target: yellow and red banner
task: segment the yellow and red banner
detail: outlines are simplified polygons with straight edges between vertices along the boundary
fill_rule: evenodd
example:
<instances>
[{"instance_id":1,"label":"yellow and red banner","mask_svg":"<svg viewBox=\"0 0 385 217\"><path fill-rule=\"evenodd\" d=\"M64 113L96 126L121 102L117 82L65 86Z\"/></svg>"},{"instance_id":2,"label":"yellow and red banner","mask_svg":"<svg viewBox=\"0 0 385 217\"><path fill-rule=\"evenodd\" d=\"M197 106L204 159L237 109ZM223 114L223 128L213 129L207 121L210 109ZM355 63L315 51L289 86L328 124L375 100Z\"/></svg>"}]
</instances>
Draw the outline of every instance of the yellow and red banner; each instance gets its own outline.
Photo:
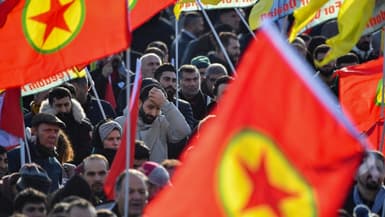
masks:
<instances>
[{"instance_id":1,"label":"yellow and red banner","mask_svg":"<svg viewBox=\"0 0 385 217\"><path fill-rule=\"evenodd\" d=\"M358 140L359 136L350 123L333 108L332 98L312 76L311 70L304 69L304 64L294 53L278 32L269 25L261 29L241 60L238 69L238 76L217 106L216 116L207 125L203 125L198 138L194 139L190 151L183 160L183 165L178 168L173 177L173 185L162 192L150 203L145 212L145 216L167 217L234 216L316 216L325 217L336 216L337 209L341 207L346 193L353 181L354 174L361 160L364 149ZM170 209L170 204L178 204Z\"/></svg>"},{"instance_id":2,"label":"yellow and red banner","mask_svg":"<svg viewBox=\"0 0 385 217\"><path fill-rule=\"evenodd\" d=\"M19 86L46 78L78 65L85 65L92 61L123 50L129 46L130 33L128 28L127 5L126 0L115 0L107 3L103 0L8 0L0 4L0 18L0 47L2 51L0 55L0 89L5 88Z\"/></svg>"}]
</instances>

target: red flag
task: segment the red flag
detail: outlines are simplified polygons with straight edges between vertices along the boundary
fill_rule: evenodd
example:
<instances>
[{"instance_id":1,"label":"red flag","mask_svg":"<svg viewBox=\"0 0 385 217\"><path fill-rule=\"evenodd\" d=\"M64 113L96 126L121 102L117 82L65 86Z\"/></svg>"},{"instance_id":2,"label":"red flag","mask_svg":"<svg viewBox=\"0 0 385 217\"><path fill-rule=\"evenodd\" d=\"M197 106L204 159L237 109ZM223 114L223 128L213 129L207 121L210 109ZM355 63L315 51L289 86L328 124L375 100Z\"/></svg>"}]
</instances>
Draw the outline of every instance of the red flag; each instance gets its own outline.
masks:
<instances>
[{"instance_id":1,"label":"red flag","mask_svg":"<svg viewBox=\"0 0 385 217\"><path fill-rule=\"evenodd\" d=\"M304 71L304 64L280 37L280 33L268 26L259 31L257 38L248 49L237 69L238 75L218 105L215 120L203 127L198 139L194 140L193 144L206 144L196 146L174 175L173 186L160 193L148 206L144 216L170 217L179 216L191 217L210 216L316 216L326 217L336 216L337 210L341 205L363 153L363 149L357 140L358 134L351 125L332 108L332 99L308 71Z\"/></svg>"},{"instance_id":2,"label":"red flag","mask_svg":"<svg viewBox=\"0 0 385 217\"><path fill-rule=\"evenodd\" d=\"M14 87L40 80L77 65L83 65L107 55L118 52L128 47L130 37L128 29L127 7L126 0L115 0L108 3L104 0L74 0L70 1L50 0L21 0L17 2L13 0L8 0L0 5L0 10L8 13L0 13L0 23L5 23L0 28L0 45L1 49L0 58L0 88ZM6 4L13 1L15 4Z\"/></svg>"},{"instance_id":3,"label":"red flag","mask_svg":"<svg viewBox=\"0 0 385 217\"><path fill-rule=\"evenodd\" d=\"M114 94L111 80L111 76L109 76L108 79L107 85L106 87L105 100L109 102L114 109L115 109L117 105L116 102Z\"/></svg>"},{"instance_id":4,"label":"red flag","mask_svg":"<svg viewBox=\"0 0 385 217\"><path fill-rule=\"evenodd\" d=\"M126 166L125 161L126 163L126 149L128 144L126 139L127 121L125 121L125 125L120 146L116 154L107 177L105 181L104 187L104 191L108 199L113 199L113 195L115 183L116 179L122 171L124 171ZM138 113L138 109L140 89L142 80L141 73L137 70L130 102L130 133L131 137L130 145L130 165L133 165L135 150L135 145L136 125ZM141 68L138 66L138 62L137 67Z\"/></svg>"},{"instance_id":5,"label":"red flag","mask_svg":"<svg viewBox=\"0 0 385 217\"><path fill-rule=\"evenodd\" d=\"M23 125L24 123L21 104L20 102L21 94L20 88L12 88L14 89L9 89L4 92L2 97L4 97L1 109L0 125L0 129L1 129L15 136L20 138L24 138L24 129Z\"/></svg>"},{"instance_id":6,"label":"red flag","mask_svg":"<svg viewBox=\"0 0 385 217\"><path fill-rule=\"evenodd\" d=\"M135 0L133 1L129 1L130 3L130 25L132 30L134 30L151 18L156 14L167 7L175 3L177 1L175 0L159 0L153 1L139 0Z\"/></svg>"},{"instance_id":7,"label":"red flag","mask_svg":"<svg viewBox=\"0 0 385 217\"><path fill-rule=\"evenodd\" d=\"M382 82L383 58L379 58L379 59L362 64L345 68L336 72L339 76L339 92L341 105L346 113L351 116L353 121L359 130L367 134L375 149L378 149L382 127L383 120L381 120L380 115L382 87Z\"/></svg>"}]
</instances>

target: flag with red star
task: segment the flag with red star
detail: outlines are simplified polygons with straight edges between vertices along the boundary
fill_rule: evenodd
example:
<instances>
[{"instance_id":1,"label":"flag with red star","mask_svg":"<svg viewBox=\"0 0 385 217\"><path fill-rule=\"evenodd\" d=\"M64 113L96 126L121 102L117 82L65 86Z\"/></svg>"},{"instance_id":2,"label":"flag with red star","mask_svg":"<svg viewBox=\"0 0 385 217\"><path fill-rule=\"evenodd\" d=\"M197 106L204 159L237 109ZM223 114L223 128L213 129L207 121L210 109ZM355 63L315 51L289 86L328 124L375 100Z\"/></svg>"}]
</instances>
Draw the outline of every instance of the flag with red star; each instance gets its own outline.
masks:
<instances>
[{"instance_id":1,"label":"flag with red star","mask_svg":"<svg viewBox=\"0 0 385 217\"><path fill-rule=\"evenodd\" d=\"M0 57L0 88L14 87L40 80L75 66L83 65L108 55L122 51L129 46L130 37L128 23L127 0L115 0L107 3L103 0L7 0L0 3L0 46L2 51Z\"/></svg>"},{"instance_id":2,"label":"flag with red star","mask_svg":"<svg viewBox=\"0 0 385 217\"><path fill-rule=\"evenodd\" d=\"M347 67L337 71L339 78L339 96L342 108L352 119L357 128L368 136L374 148L379 150L381 137L383 126L383 119L380 114L381 106L382 91L383 61L383 57L376 60L370 61L366 63L354 66Z\"/></svg>"},{"instance_id":3,"label":"flag with red star","mask_svg":"<svg viewBox=\"0 0 385 217\"><path fill-rule=\"evenodd\" d=\"M145 210L145 216L158 217L242 216L246 217L257 216L281 217L294 216L314 216L329 217L337 215L337 209L341 207L347 191L353 181L353 177L362 157L366 141L359 141L359 134L348 120L338 110L335 100L319 80L313 78L311 70L297 55L281 37L281 34L270 25L265 25L257 34L257 40L253 41L243 56L238 68L238 75L218 103L216 115L207 125L203 124L199 136L192 141L191 148L183 160L183 164L176 171L172 179L173 185L158 194Z\"/></svg>"}]
</instances>

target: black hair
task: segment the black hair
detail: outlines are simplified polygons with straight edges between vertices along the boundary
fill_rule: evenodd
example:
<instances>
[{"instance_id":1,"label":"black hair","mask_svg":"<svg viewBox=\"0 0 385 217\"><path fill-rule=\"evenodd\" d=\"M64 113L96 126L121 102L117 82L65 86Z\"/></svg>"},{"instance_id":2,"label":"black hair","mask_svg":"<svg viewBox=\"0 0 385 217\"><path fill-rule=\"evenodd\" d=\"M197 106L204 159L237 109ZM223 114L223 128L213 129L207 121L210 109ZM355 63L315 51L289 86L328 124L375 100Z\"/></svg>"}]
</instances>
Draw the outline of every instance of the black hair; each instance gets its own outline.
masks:
<instances>
[{"instance_id":1,"label":"black hair","mask_svg":"<svg viewBox=\"0 0 385 217\"><path fill-rule=\"evenodd\" d=\"M61 99L67 97L72 98L71 92L67 89L64 87L56 87L50 91L48 97L49 104L52 105L53 103L54 98L59 99Z\"/></svg>"},{"instance_id":2,"label":"black hair","mask_svg":"<svg viewBox=\"0 0 385 217\"><path fill-rule=\"evenodd\" d=\"M215 83L214 82L213 93L216 97L218 93L218 87L222 84L228 84L233 81L235 80L232 77L224 75L217 79Z\"/></svg>"},{"instance_id":3,"label":"black hair","mask_svg":"<svg viewBox=\"0 0 385 217\"><path fill-rule=\"evenodd\" d=\"M144 86L141 90L140 95L139 97L142 102L144 102L148 98L150 90L155 87L156 88L160 89L165 95L166 97L167 95L167 94L165 90L159 85L161 84L154 83L152 84L151 84Z\"/></svg>"},{"instance_id":4,"label":"black hair","mask_svg":"<svg viewBox=\"0 0 385 217\"><path fill-rule=\"evenodd\" d=\"M150 150L148 146L142 141L140 140L136 140L135 143L135 153L134 158L137 159L144 159L149 160L150 154Z\"/></svg>"},{"instance_id":5,"label":"black hair","mask_svg":"<svg viewBox=\"0 0 385 217\"><path fill-rule=\"evenodd\" d=\"M176 71L173 65L169 64L164 64L160 65L155 71L154 74L154 78L159 81L160 81L160 77L161 77L163 72L168 71L175 72L176 74Z\"/></svg>"},{"instance_id":6,"label":"black hair","mask_svg":"<svg viewBox=\"0 0 385 217\"><path fill-rule=\"evenodd\" d=\"M21 212L24 207L27 203L31 203L36 204L43 203L46 209L47 207L47 196L43 193L39 191L32 188L28 188L18 193L15 198L14 203L14 210L20 212Z\"/></svg>"}]
</instances>

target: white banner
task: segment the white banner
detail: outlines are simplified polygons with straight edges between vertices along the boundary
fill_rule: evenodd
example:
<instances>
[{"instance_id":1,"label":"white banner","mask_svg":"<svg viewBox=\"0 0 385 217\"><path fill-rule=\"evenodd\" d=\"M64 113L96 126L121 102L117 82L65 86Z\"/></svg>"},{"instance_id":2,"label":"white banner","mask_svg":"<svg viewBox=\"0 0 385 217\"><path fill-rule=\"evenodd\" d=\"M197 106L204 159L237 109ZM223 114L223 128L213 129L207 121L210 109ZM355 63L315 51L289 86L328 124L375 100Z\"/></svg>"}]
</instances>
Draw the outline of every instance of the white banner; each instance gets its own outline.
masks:
<instances>
[{"instance_id":1,"label":"white banner","mask_svg":"<svg viewBox=\"0 0 385 217\"><path fill-rule=\"evenodd\" d=\"M206 4L208 5L203 4L204 8L208 10L213 9L217 9L234 8L238 8L251 6L255 4L259 0L222 0L219 4L215 5ZM191 3L181 3L181 11L195 11L200 10L198 6L195 2Z\"/></svg>"},{"instance_id":2,"label":"white banner","mask_svg":"<svg viewBox=\"0 0 385 217\"><path fill-rule=\"evenodd\" d=\"M65 71L41 80L31 83L25 85L21 88L22 92L22 96L32 95L33 94L50 89L51 88L61 85L63 83L76 78L83 77L84 77L86 73L84 69L83 70L79 72L75 70L70 69L70 70Z\"/></svg>"}]
</instances>

